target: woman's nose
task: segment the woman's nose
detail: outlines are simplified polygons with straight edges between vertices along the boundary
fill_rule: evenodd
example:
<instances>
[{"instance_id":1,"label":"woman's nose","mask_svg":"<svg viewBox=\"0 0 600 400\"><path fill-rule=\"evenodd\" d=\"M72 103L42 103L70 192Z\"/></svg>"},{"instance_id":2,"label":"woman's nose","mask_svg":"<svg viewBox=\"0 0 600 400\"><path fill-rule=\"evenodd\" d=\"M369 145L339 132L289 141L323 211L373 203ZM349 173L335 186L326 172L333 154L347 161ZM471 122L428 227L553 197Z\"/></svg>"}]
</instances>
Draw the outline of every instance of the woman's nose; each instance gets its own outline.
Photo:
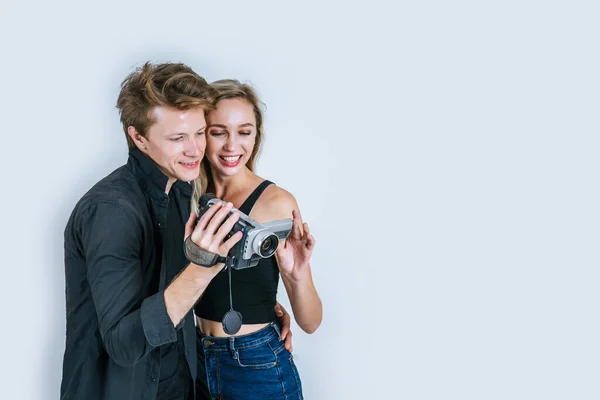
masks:
<instances>
[{"instance_id":1,"label":"woman's nose","mask_svg":"<svg viewBox=\"0 0 600 400\"><path fill-rule=\"evenodd\" d=\"M226 141L224 146L224 150L229 151L231 151L235 150L236 146L236 142L234 136L235 135L229 135Z\"/></svg>"}]
</instances>

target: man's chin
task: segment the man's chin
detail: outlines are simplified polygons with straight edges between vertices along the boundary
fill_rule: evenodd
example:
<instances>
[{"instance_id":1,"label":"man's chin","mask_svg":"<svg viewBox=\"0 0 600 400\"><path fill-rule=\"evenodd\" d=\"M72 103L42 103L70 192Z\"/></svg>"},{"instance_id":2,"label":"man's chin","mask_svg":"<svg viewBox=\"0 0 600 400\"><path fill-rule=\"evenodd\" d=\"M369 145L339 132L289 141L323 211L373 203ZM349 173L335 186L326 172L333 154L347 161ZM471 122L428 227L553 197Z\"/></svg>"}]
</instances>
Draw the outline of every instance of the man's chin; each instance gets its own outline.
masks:
<instances>
[{"instance_id":1,"label":"man's chin","mask_svg":"<svg viewBox=\"0 0 600 400\"><path fill-rule=\"evenodd\" d=\"M192 181L198 178L200 174L200 172L199 168L193 171L184 171L179 173L177 177L177 180L188 182Z\"/></svg>"}]
</instances>

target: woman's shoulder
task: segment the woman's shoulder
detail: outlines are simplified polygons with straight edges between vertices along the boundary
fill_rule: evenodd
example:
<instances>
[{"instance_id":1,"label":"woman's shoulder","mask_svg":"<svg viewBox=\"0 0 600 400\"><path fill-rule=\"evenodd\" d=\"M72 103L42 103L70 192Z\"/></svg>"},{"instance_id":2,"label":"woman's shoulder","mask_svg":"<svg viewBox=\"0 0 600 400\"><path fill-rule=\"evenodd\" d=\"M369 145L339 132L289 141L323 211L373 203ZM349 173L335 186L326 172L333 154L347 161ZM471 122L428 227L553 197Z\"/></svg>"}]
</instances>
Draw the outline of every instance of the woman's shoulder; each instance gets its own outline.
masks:
<instances>
[{"instance_id":1,"label":"woman's shoulder","mask_svg":"<svg viewBox=\"0 0 600 400\"><path fill-rule=\"evenodd\" d=\"M258 200L255 206L256 211L270 219L274 219L291 218L292 214L292 210L298 210L298 205L294 196L288 191L274 184L270 184L265 190Z\"/></svg>"}]
</instances>

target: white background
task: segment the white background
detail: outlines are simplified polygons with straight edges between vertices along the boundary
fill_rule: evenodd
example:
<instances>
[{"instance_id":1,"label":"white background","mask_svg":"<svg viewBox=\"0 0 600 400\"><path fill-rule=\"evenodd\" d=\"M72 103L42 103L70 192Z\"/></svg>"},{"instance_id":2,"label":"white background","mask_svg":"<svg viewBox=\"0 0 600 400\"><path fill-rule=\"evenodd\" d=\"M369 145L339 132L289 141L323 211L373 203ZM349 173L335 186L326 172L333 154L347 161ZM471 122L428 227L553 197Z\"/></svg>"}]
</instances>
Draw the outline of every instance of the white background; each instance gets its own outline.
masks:
<instances>
[{"instance_id":1,"label":"white background","mask_svg":"<svg viewBox=\"0 0 600 400\"><path fill-rule=\"evenodd\" d=\"M62 232L74 204L92 184L126 161L126 143L114 107L122 78L145 61L184 61L209 81L233 77L255 84L267 106L265 147L257 171L294 194L318 241L312 262L314 278L324 304L324 323L314 335L305 335L295 325L294 346L306 399L600 399L599 260L600 218L599 163L600 57L599 5L592 1L428 1L396 2L124 1L3 1L0 7L1 229L2 399L58 399L65 328Z\"/></svg>"}]
</instances>

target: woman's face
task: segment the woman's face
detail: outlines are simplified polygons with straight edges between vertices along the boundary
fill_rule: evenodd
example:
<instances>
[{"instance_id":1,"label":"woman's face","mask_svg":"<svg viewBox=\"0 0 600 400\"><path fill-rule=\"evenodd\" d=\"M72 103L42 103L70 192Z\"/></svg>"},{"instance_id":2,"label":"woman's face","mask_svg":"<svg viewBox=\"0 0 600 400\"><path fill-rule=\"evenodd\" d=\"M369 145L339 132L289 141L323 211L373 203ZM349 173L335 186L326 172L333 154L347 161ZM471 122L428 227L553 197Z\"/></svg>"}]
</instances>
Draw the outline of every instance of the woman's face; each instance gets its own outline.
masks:
<instances>
[{"instance_id":1,"label":"woman's face","mask_svg":"<svg viewBox=\"0 0 600 400\"><path fill-rule=\"evenodd\" d=\"M241 98L221 99L217 104L215 109L209 113L207 131L205 156L211 166L212 171L218 175L232 176L244 170L254 147L256 136L256 120L252 105L246 100Z\"/></svg>"}]
</instances>

